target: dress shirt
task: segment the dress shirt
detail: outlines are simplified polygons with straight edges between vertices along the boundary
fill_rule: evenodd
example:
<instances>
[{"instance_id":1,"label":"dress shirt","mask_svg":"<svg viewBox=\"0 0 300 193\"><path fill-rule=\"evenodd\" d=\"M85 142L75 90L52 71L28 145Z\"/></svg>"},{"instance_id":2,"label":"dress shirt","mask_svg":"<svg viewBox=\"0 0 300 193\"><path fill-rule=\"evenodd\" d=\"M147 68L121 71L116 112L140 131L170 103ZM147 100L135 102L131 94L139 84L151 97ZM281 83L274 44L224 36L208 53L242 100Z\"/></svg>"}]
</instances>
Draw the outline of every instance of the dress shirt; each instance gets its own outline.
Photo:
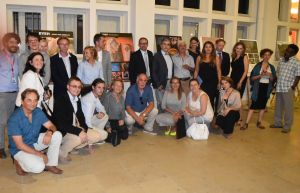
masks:
<instances>
[{"instance_id":1,"label":"dress shirt","mask_svg":"<svg viewBox=\"0 0 300 193\"><path fill-rule=\"evenodd\" d=\"M92 83L96 78L100 78L103 80L104 80L103 73L103 69L101 63L97 61L95 61L95 64L91 64L86 61L84 61L80 63L78 67L77 74L78 78L80 78L84 85L85 84L92 84Z\"/></svg>"},{"instance_id":2,"label":"dress shirt","mask_svg":"<svg viewBox=\"0 0 300 193\"><path fill-rule=\"evenodd\" d=\"M68 90L67 92L68 94L72 105L74 110L73 115L73 125L76 126L76 119L75 115L77 111L78 107L77 104L78 100L79 100L77 96L73 96Z\"/></svg>"},{"instance_id":3,"label":"dress shirt","mask_svg":"<svg viewBox=\"0 0 300 193\"><path fill-rule=\"evenodd\" d=\"M63 62L64 62L67 73L69 78L71 77L71 66L69 57L71 57L69 53L66 57L63 57L59 52L59 57L62 58Z\"/></svg>"},{"instance_id":4,"label":"dress shirt","mask_svg":"<svg viewBox=\"0 0 300 193\"><path fill-rule=\"evenodd\" d=\"M144 60L146 71L147 78L148 77L150 77L150 70L149 63L149 59L148 54L146 49L146 51L140 50L142 54Z\"/></svg>"},{"instance_id":5,"label":"dress shirt","mask_svg":"<svg viewBox=\"0 0 300 193\"><path fill-rule=\"evenodd\" d=\"M18 91L18 78L20 61L18 56L17 54L13 54L7 53L7 56L3 51L1 52L0 53L0 92L14 92ZM10 62L14 63L13 64L12 66ZM12 71L12 67L13 69L13 74ZM7 58L8 56L9 60Z\"/></svg>"},{"instance_id":6,"label":"dress shirt","mask_svg":"<svg viewBox=\"0 0 300 193\"><path fill-rule=\"evenodd\" d=\"M92 118L96 110L97 113L101 112L105 114L106 114L105 108L104 107L101 103L98 97L96 97L92 91L82 97L81 101L82 105L82 110L84 114L86 122L86 125L87 123L88 127L92 127Z\"/></svg>"},{"instance_id":7,"label":"dress shirt","mask_svg":"<svg viewBox=\"0 0 300 193\"><path fill-rule=\"evenodd\" d=\"M167 79L171 79L172 77L172 70L173 66L172 68L173 63L170 55L162 50L161 51L163 56L166 62L168 70L168 75Z\"/></svg>"},{"instance_id":8,"label":"dress shirt","mask_svg":"<svg viewBox=\"0 0 300 193\"><path fill-rule=\"evenodd\" d=\"M191 77L190 71L186 69L182 68L184 67L182 66L186 64L193 68L195 67L194 61L192 56L188 55L187 55L183 58L178 54L174 55L176 56L172 56L172 57L174 64L174 76L178 77L179 78L187 78Z\"/></svg>"}]
</instances>

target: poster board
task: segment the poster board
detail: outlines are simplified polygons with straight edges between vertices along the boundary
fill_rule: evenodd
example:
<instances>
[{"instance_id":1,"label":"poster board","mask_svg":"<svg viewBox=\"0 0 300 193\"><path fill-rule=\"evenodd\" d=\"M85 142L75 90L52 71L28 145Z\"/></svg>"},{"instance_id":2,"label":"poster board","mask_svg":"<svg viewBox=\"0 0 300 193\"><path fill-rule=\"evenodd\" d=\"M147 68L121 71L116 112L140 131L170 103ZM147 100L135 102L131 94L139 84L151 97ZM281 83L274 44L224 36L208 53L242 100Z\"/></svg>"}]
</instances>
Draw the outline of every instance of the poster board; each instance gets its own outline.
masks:
<instances>
[{"instance_id":1,"label":"poster board","mask_svg":"<svg viewBox=\"0 0 300 193\"><path fill-rule=\"evenodd\" d=\"M276 43L276 47L275 56L276 61L277 61L281 60L279 59L285 56L284 55L286 49L290 43L288 42L277 41Z\"/></svg>"},{"instance_id":2,"label":"poster board","mask_svg":"<svg viewBox=\"0 0 300 193\"><path fill-rule=\"evenodd\" d=\"M249 59L249 65L248 76L250 76L252 70L256 64L260 61L260 57L259 57L257 41L256 40L244 39L239 39L239 43L240 42L244 43L246 48L245 52L247 55Z\"/></svg>"},{"instance_id":3,"label":"poster board","mask_svg":"<svg viewBox=\"0 0 300 193\"><path fill-rule=\"evenodd\" d=\"M128 73L129 66L130 56L133 51L134 53L133 38L131 33L99 33L104 36L104 50L105 50L109 52L111 57L112 71L112 79L120 78L124 80L125 81L129 81L129 71Z\"/></svg>"},{"instance_id":4,"label":"poster board","mask_svg":"<svg viewBox=\"0 0 300 193\"><path fill-rule=\"evenodd\" d=\"M171 55L174 55L178 53L178 49L177 44L179 40L182 40L182 37L181 36L177 36L161 35L155 35L156 47L157 52L159 52L161 49L160 45L162 40L165 38L169 38L171 43L171 47L169 51L170 56Z\"/></svg>"},{"instance_id":5,"label":"poster board","mask_svg":"<svg viewBox=\"0 0 300 193\"><path fill-rule=\"evenodd\" d=\"M42 30L37 30L33 32L35 32L39 34L39 35L42 39L46 39L48 43L48 53L50 57L58 53L58 48L57 41L59 37L63 36L69 38L70 42L69 48L69 52L75 54L74 45L74 41L73 32L69 31L60 31Z\"/></svg>"}]
</instances>

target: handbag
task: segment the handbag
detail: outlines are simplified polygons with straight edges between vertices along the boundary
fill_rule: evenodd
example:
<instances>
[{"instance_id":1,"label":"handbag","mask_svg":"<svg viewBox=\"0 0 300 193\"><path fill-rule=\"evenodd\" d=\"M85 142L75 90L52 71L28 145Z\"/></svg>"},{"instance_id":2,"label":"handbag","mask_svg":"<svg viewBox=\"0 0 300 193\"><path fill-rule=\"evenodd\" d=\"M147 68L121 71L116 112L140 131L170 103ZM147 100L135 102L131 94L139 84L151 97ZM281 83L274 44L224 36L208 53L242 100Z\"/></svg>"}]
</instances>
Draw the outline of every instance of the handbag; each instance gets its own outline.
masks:
<instances>
[{"instance_id":1,"label":"handbag","mask_svg":"<svg viewBox=\"0 0 300 193\"><path fill-rule=\"evenodd\" d=\"M121 143L121 139L118 131L113 129L112 128L111 133L108 133L108 136L105 140L106 142L111 143L114 147L120 144Z\"/></svg>"},{"instance_id":2,"label":"handbag","mask_svg":"<svg viewBox=\"0 0 300 193\"><path fill-rule=\"evenodd\" d=\"M197 122L196 124L196 120L194 116L195 123L194 123L188 128L186 133L188 137L190 137L195 140L207 140L209 135L209 131L207 126L204 122L204 120L201 116L202 120L202 123L198 124Z\"/></svg>"},{"instance_id":3,"label":"handbag","mask_svg":"<svg viewBox=\"0 0 300 193\"><path fill-rule=\"evenodd\" d=\"M180 139L186 136L186 129L184 116L182 114L181 119L179 119L176 123L176 139Z\"/></svg>"}]
</instances>

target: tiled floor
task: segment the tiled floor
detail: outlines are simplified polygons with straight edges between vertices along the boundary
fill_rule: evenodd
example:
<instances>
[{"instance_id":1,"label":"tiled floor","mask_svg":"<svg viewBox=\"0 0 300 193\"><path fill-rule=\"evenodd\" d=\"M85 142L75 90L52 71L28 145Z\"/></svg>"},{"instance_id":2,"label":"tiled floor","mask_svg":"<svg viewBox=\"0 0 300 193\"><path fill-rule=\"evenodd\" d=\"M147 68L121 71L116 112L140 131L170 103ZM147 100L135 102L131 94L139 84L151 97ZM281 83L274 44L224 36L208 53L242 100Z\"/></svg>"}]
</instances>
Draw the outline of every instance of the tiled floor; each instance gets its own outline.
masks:
<instances>
[{"instance_id":1,"label":"tiled floor","mask_svg":"<svg viewBox=\"0 0 300 193\"><path fill-rule=\"evenodd\" d=\"M20 177L15 174L14 168L10 159L0 160L0 193L104 193L224 193L300 193L300 134L299 125L300 111L296 107L295 124L290 134L283 134L277 129L258 130L254 126L254 118L247 131L236 129L232 139L226 139L221 136L211 135L208 141L193 141L187 138L178 141L171 137L159 136L150 136L140 132L130 138L117 147L106 144L98 147L93 155L72 155L73 160L71 164L59 166L64 170L64 174L59 176L45 172L37 175L30 174L25 177ZM269 109L264 124L267 125L273 118L273 111Z\"/></svg>"}]
</instances>

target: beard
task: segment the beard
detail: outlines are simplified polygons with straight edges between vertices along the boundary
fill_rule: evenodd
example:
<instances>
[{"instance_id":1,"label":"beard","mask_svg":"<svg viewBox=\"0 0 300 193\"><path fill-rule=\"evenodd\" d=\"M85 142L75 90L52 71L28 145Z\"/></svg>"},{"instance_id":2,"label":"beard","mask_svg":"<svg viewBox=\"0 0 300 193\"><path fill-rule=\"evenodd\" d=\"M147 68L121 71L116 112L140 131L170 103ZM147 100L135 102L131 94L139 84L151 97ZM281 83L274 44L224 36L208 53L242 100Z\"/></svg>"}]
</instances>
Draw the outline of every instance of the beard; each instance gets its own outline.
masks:
<instances>
[{"instance_id":1,"label":"beard","mask_svg":"<svg viewBox=\"0 0 300 193\"><path fill-rule=\"evenodd\" d=\"M10 46L10 48L9 46L7 50L11 53L17 53L18 49L18 47L16 46Z\"/></svg>"}]
</instances>

